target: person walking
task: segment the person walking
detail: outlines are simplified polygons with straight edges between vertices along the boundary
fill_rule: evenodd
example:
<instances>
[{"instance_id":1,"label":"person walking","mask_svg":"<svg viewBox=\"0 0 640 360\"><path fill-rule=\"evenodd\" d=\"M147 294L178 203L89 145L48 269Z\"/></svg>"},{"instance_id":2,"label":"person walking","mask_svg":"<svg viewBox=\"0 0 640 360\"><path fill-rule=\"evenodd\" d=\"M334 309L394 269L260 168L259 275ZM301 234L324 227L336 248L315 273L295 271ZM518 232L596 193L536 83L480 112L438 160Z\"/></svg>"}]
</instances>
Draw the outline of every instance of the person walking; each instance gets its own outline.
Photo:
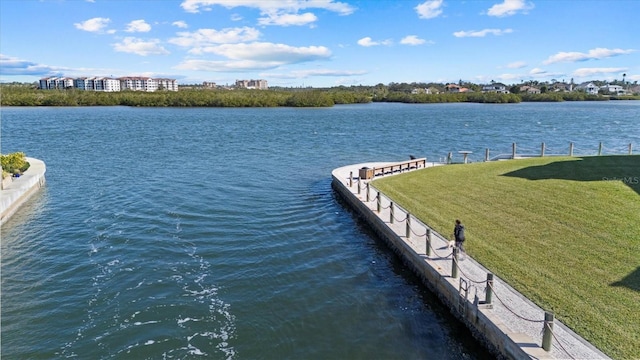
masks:
<instances>
[{"instance_id":1,"label":"person walking","mask_svg":"<svg viewBox=\"0 0 640 360\"><path fill-rule=\"evenodd\" d=\"M464 249L463 244L465 240L465 227L458 218L455 221L454 233L455 245L461 252L466 252Z\"/></svg>"}]
</instances>

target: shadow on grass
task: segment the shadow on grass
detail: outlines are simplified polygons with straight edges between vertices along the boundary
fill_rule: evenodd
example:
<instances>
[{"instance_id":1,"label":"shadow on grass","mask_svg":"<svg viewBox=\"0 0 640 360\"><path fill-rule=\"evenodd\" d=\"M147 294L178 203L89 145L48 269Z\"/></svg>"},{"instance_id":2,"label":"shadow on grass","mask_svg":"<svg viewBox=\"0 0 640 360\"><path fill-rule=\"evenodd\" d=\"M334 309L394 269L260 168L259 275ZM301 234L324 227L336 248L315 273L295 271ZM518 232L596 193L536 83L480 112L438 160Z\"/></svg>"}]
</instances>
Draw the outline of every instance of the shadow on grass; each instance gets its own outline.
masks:
<instances>
[{"instance_id":1,"label":"shadow on grass","mask_svg":"<svg viewBox=\"0 0 640 360\"><path fill-rule=\"evenodd\" d=\"M628 288L637 292L640 292L640 266L635 270L621 280L613 283L612 282L611 286L624 287Z\"/></svg>"},{"instance_id":2,"label":"shadow on grass","mask_svg":"<svg viewBox=\"0 0 640 360\"><path fill-rule=\"evenodd\" d=\"M573 160L558 161L543 165L526 167L518 170L503 174L503 176L516 177L532 180L559 179L581 181L619 181L628 186L640 196L640 155L616 155L612 156L594 156L577 158Z\"/></svg>"}]
</instances>

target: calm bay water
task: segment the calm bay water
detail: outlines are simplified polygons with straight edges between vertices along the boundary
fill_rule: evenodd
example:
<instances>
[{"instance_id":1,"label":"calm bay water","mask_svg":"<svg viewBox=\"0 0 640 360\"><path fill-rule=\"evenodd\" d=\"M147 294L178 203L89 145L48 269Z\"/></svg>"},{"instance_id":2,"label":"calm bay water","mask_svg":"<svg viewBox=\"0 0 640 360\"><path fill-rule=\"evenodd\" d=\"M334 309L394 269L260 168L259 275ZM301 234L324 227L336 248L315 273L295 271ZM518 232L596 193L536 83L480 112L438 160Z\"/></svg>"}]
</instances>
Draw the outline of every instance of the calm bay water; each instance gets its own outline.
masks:
<instances>
[{"instance_id":1,"label":"calm bay water","mask_svg":"<svg viewBox=\"0 0 640 360\"><path fill-rule=\"evenodd\" d=\"M2 108L2 153L22 151L47 163L47 185L1 229L2 358L96 358L358 359L477 359L489 356L395 257L341 206L331 191L331 169L354 163L405 160L410 154L439 160L451 151L472 150L471 160L482 161L487 146L493 155L510 152L512 141L524 152L538 152L543 140L551 153L568 153L569 142L575 142L576 153L595 153L601 140L606 153L624 153L629 143L640 149L640 102L620 102L487 105L477 104L436 104L430 105L370 104L318 109L180 109L111 107L97 108Z\"/></svg>"}]
</instances>

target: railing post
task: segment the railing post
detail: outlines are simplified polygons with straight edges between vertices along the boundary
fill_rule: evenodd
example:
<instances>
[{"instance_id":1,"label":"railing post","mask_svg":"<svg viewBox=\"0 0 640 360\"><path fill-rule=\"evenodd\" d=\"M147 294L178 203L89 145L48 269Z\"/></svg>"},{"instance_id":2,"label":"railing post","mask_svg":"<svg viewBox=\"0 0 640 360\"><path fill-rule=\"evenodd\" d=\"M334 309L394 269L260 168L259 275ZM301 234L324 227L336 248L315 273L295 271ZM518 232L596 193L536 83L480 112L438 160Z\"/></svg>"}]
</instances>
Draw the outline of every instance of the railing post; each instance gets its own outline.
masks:
<instances>
[{"instance_id":1,"label":"railing post","mask_svg":"<svg viewBox=\"0 0 640 360\"><path fill-rule=\"evenodd\" d=\"M489 148L486 148L485 153L485 162L489 161L490 153L490 152Z\"/></svg>"},{"instance_id":2,"label":"railing post","mask_svg":"<svg viewBox=\"0 0 640 360\"><path fill-rule=\"evenodd\" d=\"M407 211L406 224L406 238L409 239L411 234L410 216L410 215Z\"/></svg>"},{"instance_id":3,"label":"railing post","mask_svg":"<svg viewBox=\"0 0 640 360\"><path fill-rule=\"evenodd\" d=\"M370 200L370 183L367 183L366 200L368 203Z\"/></svg>"},{"instance_id":4,"label":"railing post","mask_svg":"<svg viewBox=\"0 0 640 360\"><path fill-rule=\"evenodd\" d=\"M425 248L425 252L426 256L430 256L431 254L431 230L429 229L426 230Z\"/></svg>"},{"instance_id":5,"label":"railing post","mask_svg":"<svg viewBox=\"0 0 640 360\"><path fill-rule=\"evenodd\" d=\"M603 145L602 142L599 143L598 156L601 156L602 152Z\"/></svg>"},{"instance_id":6,"label":"railing post","mask_svg":"<svg viewBox=\"0 0 640 360\"><path fill-rule=\"evenodd\" d=\"M486 279L487 285L486 289L485 304L486 304L490 305L492 301L493 287L493 279L494 275L491 273L487 273L487 281Z\"/></svg>"},{"instance_id":7,"label":"railing post","mask_svg":"<svg viewBox=\"0 0 640 360\"><path fill-rule=\"evenodd\" d=\"M362 179L358 178L357 186L358 188L358 192L357 192L359 196L361 193L361 180Z\"/></svg>"},{"instance_id":8,"label":"railing post","mask_svg":"<svg viewBox=\"0 0 640 360\"><path fill-rule=\"evenodd\" d=\"M574 146L573 142L570 142L569 147L569 156L572 157L573 155Z\"/></svg>"},{"instance_id":9,"label":"railing post","mask_svg":"<svg viewBox=\"0 0 640 360\"><path fill-rule=\"evenodd\" d=\"M544 325L542 344L543 349L548 352L551 351L552 341L552 335L554 319L554 314L549 312L545 312Z\"/></svg>"},{"instance_id":10,"label":"railing post","mask_svg":"<svg viewBox=\"0 0 640 360\"><path fill-rule=\"evenodd\" d=\"M394 222L394 206L393 202L390 202L390 224L393 224Z\"/></svg>"},{"instance_id":11,"label":"railing post","mask_svg":"<svg viewBox=\"0 0 640 360\"><path fill-rule=\"evenodd\" d=\"M629 148L628 155L632 155L632 143L629 143L628 150Z\"/></svg>"},{"instance_id":12,"label":"railing post","mask_svg":"<svg viewBox=\"0 0 640 360\"><path fill-rule=\"evenodd\" d=\"M458 270L457 266L458 256L458 249L456 245L453 249L452 264L452 278L457 278L458 276Z\"/></svg>"},{"instance_id":13,"label":"railing post","mask_svg":"<svg viewBox=\"0 0 640 360\"><path fill-rule=\"evenodd\" d=\"M381 196L379 190L376 196L377 200L377 212L380 213L381 211Z\"/></svg>"},{"instance_id":14,"label":"railing post","mask_svg":"<svg viewBox=\"0 0 640 360\"><path fill-rule=\"evenodd\" d=\"M512 159L515 159L516 157L517 150L517 146L515 142L513 143L512 144Z\"/></svg>"},{"instance_id":15,"label":"railing post","mask_svg":"<svg viewBox=\"0 0 640 360\"><path fill-rule=\"evenodd\" d=\"M542 142L541 149L541 157L544 157L545 155L545 144L546 143Z\"/></svg>"},{"instance_id":16,"label":"railing post","mask_svg":"<svg viewBox=\"0 0 640 360\"><path fill-rule=\"evenodd\" d=\"M349 186L352 187L353 185L353 173L351 170L349 180Z\"/></svg>"}]
</instances>

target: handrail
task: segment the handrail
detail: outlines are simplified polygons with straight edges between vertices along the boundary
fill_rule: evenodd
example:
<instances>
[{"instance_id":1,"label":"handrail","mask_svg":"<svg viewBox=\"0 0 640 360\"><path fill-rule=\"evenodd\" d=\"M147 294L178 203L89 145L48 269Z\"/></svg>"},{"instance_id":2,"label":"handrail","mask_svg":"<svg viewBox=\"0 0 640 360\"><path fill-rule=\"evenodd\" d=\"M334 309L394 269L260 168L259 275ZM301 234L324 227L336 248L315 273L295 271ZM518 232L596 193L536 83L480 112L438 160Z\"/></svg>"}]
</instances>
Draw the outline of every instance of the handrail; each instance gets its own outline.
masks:
<instances>
[{"instance_id":1,"label":"handrail","mask_svg":"<svg viewBox=\"0 0 640 360\"><path fill-rule=\"evenodd\" d=\"M382 176L388 174L422 168L426 168L426 158L420 158L418 159L413 159L406 161L399 162L385 165L373 168L373 177L378 176Z\"/></svg>"}]
</instances>

